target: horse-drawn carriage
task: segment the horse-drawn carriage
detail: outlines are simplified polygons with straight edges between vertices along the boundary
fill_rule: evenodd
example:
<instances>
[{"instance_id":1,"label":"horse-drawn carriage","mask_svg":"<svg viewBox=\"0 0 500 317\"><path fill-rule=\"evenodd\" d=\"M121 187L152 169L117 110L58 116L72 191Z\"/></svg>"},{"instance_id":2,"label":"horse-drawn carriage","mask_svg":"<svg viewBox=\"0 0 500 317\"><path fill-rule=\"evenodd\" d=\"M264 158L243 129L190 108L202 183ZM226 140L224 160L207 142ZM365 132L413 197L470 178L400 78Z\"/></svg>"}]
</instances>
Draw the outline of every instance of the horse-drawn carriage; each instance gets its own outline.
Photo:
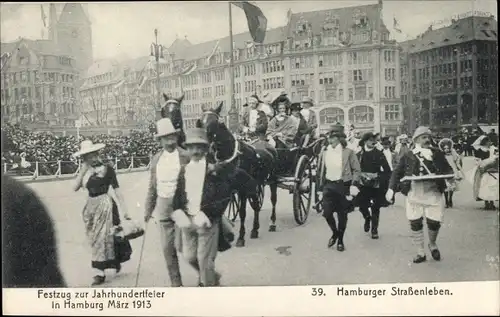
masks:
<instances>
[{"instance_id":1,"label":"horse-drawn carriage","mask_svg":"<svg viewBox=\"0 0 500 317\"><path fill-rule=\"evenodd\" d=\"M274 182L278 188L287 190L292 194L293 212L294 218L297 224L301 225L305 223L312 206L315 210L320 211L321 202L317 187L313 186L316 182L316 170L318 165L319 155L325 140L323 137L313 140L310 135L304 135L298 145L292 148L282 147L276 147L278 162L275 177L263 183L259 183L257 189L257 195L249 198L249 203L254 211L259 211L262 207L264 199L265 186ZM241 204L237 191L234 191L229 205L227 211L228 218L233 221L237 219ZM252 146L258 142L267 142L243 137L238 138ZM279 138L275 138L276 144L282 144ZM313 203L313 191L314 193L314 206Z\"/></svg>"}]
</instances>

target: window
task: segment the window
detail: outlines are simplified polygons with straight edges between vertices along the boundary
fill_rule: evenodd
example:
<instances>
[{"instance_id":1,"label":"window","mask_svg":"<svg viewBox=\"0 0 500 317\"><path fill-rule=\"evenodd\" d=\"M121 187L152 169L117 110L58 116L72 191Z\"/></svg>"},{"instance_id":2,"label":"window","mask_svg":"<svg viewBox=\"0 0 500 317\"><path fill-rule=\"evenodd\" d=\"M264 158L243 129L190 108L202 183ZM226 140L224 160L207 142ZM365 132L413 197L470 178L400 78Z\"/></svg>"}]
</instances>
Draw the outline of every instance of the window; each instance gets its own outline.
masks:
<instances>
[{"instance_id":1,"label":"window","mask_svg":"<svg viewBox=\"0 0 500 317\"><path fill-rule=\"evenodd\" d=\"M350 101L354 100L354 92L353 88L348 88L348 100Z\"/></svg>"},{"instance_id":2,"label":"window","mask_svg":"<svg viewBox=\"0 0 500 317\"><path fill-rule=\"evenodd\" d=\"M270 61L262 63L262 69L263 73L271 73L275 72L284 71L284 65L282 60L278 60L274 61Z\"/></svg>"},{"instance_id":3,"label":"window","mask_svg":"<svg viewBox=\"0 0 500 317\"><path fill-rule=\"evenodd\" d=\"M365 106L357 106L349 110L349 121L354 124L359 123L372 123L374 120L374 111L371 107Z\"/></svg>"},{"instance_id":4,"label":"window","mask_svg":"<svg viewBox=\"0 0 500 317\"><path fill-rule=\"evenodd\" d=\"M295 59L292 59L291 63L292 69L308 68L312 68L313 66L313 61L312 56L301 56L299 57L295 57Z\"/></svg>"},{"instance_id":5,"label":"window","mask_svg":"<svg viewBox=\"0 0 500 317\"><path fill-rule=\"evenodd\" d=\"M400 106L398 105L385 105L385 120L390 121L395 121L400 120Z\"/></svg>"},{"instance_id":6,"label":"window","mask_svg":"<svg viewBox=\"0 0 500 317\"><path fill-rule=\"evenodd\" d=\"M365 84L360 84L362 85L357 85L356 84L354 93L355 99L356 100L366 100L367 96L367 89Z\"/></svg>"},{"instance_id":7,"label":"window","mask_svg":"<svg viewBox=\"0 0 500 317\"><path fill-rule=\"evenodd\" d=\"M384 53L384 62L389 63L395 63L396 59L396 51L390 50L385 50Z\"/></svg>"},{"instance_id":8,"label":"window","mask_svg":"<svg viewBox=\"0 0 500 317\"><path fill-rule=\"evenodd\" d=\"M385 80L388 81L395 81L396 79L396 75L395 70L397 69L393 68L388 68L384 69Z\"/></svg>"},{"instance_id":9,"label":"window","mask_svg":"<svg viewBox=\"0 0 500 317\"><path fill-rule=\"evenodd\" d=\"M348 55L348 64L351 65L368 65L372 63L371 58L371 52L369 51L359 51L355 52L349 52Z\"/></svg>"},{"instance_id":10,"label":"window","mask_svg":"<svg viewBox=\"0 0 500 317\"><path fill-rule=\"evenodd\" d=\"M395 98L396 95L395 90L396 87L392 86L386 86L384 92L385 92L384 97L387 98Z\"/></svg>"},{"instance_id":11,"label":"window","mask_svg":"<svg viewBox=\"0 0 500 317\"><path fill-rule=\"evenodd\" d=\"M334 107L330 107L332 108L327 108L322 110L319 115L320 117L320 124L323 125L334 124L338 122L343 124L345 120L344 119L344 111L340 108Z\"/></svg>"}]
</instances>

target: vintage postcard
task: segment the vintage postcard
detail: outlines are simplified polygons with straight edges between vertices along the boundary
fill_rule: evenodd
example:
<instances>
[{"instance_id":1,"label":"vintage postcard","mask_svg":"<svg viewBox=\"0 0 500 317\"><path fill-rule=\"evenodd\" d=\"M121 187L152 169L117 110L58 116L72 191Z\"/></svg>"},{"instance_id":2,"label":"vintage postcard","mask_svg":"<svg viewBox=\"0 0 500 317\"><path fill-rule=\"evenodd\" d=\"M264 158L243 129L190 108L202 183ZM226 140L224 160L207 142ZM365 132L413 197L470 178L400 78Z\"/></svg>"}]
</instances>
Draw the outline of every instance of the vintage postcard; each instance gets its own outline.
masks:
<instances>
[{"instance_id":1,"label":"vintage postcard","mask_svg":"<svg viewBox=\"0 0 500 317\"><path fill-rule=\"evenodd\" d=\"M391 315L499 315L498 67L497 2L491 0L423 1L241 1L1 2L0 7L0 81L1 85L3 313L18 315L320 316Z\"/></svg>"}]
</instances>

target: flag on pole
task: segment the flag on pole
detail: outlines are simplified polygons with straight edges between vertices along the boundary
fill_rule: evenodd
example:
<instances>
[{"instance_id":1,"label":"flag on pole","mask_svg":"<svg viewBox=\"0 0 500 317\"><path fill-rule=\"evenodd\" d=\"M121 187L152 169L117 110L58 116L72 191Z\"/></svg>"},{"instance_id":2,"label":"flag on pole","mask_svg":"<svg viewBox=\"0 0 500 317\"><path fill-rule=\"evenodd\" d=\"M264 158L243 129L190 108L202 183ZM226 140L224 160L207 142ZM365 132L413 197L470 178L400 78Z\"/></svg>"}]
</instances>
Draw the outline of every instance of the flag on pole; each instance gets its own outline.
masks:
<instances>
[{"instance_id":1,"label":"flag on pole","mask_svg":"<svg viewBox=\"0 0 500 317\"><path fill-rule=\"evenodd\" d=\"M44 27L47 27L46 22L47 17L44 11L43 5L41 4L40 3L41 13L41 17L43 24Z\"/></svg>"},{"instance_id":2,"label":"flag on pole","mask_svg":"<svg viewBox=\"0 0 500 317\"><path fill-rule=\"evenodd\" d=\"M214 56L216 52L219 47L219 40L218 40L212 51L209 56L208 56L206 60L206 64L209 65L210 61L210 59Z\"/></svg>"},{"instance_id":3,"label":"flag on pole","mask_svg":"<svg viewBox=\"0 0 500 317\"><path fill-rule=\"evenodd\" d=\"M181 72L181 75L189 75L194 72L197 68L197 65L198 64L194 63L190 65L187 65L187 67L183 68Z\"/></svg>"},{"instance_id":4,"label":"flag on pole","mask_svg":"<svg viewBox=\"0 0 500 317\"><path fill-rule=\"evenodd\" d=\"M402 31L398 22L394 16L393 21L393 28L396 32L401 33L402 33Z\"/></svg>"},{"instance_id":5,"label":"flag on pole","mask_svg":"<svg viewBox=\"0 0 500 317\"><path fill-rule=\"evenodd\" d=\"M258 6L247 1L237 1L231 3L243 9L247 18L248 26L251 35L255 43L256 42L262 44L265 38L267 26L267 19L261 10Z\"/></svg>"}]
</instances>

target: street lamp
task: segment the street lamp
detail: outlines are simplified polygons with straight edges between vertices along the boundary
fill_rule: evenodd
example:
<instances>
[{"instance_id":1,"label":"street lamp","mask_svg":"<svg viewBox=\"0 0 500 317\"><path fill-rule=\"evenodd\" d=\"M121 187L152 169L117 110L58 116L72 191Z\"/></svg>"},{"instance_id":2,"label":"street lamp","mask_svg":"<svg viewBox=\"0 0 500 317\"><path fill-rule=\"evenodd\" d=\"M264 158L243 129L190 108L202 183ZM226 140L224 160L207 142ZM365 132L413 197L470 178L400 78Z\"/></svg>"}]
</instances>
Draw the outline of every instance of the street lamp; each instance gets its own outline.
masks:
<instances>
[{"instance_id":1,"label":"street lamp","mask_svg":"<svg viewBox=\"0 0 500 317\"><path fill-rule=\"evenodd\" d=\"M154 30L155 38L155 42L151 44L151 56L155 58L156 64L156 84L157 96L157 100L159 107L161 104L160 80L160 58L162 59L164 58L163 53L164 46L158 44L158 30L156 29ZM155 107L155 110L157 118L159 119L159 115L161 114L161 110L160 109Z\"/></svg>"}]
</instances>

